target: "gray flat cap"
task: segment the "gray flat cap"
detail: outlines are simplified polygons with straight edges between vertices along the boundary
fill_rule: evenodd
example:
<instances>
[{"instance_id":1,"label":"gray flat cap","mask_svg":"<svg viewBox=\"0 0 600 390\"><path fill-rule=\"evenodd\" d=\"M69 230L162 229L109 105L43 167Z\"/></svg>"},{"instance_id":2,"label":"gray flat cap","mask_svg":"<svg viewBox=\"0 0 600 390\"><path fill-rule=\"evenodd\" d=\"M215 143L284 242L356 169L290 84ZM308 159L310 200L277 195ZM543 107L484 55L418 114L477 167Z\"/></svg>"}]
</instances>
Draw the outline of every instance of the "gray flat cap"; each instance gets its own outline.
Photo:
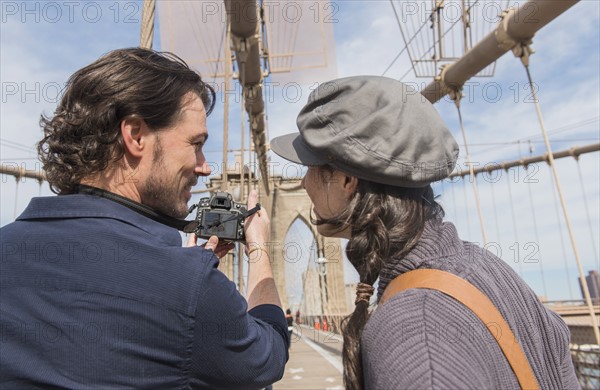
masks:
<instances>
[{"instance_id":1,"label":"gray flat cap","mask_svg":"<svg viewBox=\"0 0 600 390\"><path fill-rule=\"evenodd\" d=\"M345 173L369 181L403 187L423 187L448 176L454 168L459 152L457 143L431 103L414 89L396 80L377 76L359 76L339 79L322 84L311 93L306 104L298 115L297 125L300 132L274 138L271 142L271 150L289 161L309 166L326 164Z\"/></svg>"}]
</instances>

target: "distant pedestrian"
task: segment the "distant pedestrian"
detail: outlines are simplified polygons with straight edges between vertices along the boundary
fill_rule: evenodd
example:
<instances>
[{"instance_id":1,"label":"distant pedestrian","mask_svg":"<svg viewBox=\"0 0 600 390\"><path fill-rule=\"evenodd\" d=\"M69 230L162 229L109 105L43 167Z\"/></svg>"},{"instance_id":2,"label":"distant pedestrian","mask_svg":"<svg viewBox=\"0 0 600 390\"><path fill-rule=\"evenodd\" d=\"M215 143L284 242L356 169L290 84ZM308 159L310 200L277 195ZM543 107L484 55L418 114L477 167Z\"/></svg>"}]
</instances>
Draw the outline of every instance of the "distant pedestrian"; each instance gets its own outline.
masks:
<instances>
[{"instance_id":1,"label":"distant pedestrian","mask_svg":"<svg viewBox=\"0 0 600 390\"><path fill-rule=\"evenodd\" d=\"M287 322L289 338L291 339L292 334L293 330L294 321L293 317L291 313L291 309L288 308L286 311L285 317ZM289 346L291 347L291 342L290 342Z\"/></svg>"}]
</instances>

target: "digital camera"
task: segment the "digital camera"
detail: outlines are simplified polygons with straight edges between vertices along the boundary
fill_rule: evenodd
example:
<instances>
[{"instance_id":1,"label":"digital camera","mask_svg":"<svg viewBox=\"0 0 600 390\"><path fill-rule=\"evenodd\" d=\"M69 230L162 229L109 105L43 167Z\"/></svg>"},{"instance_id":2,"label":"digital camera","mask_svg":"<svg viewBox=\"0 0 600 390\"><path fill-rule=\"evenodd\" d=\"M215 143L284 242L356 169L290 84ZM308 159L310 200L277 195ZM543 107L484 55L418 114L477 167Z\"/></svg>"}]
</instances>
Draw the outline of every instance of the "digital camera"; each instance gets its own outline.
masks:
<instances>
[{"instance_id":1,"label":"digital camera","mask_svg":"<svg viewBox=\"0 0 600 390\"><path fill-rule=\"evenodd\" d=\"M214 235L223 240L245 242L244 223L244 214L247 210L246 206L240 203L234 201L232 195L226 192L216 192L209 198L201 198L198 204L197 209L196 222L199 224L195 232L198 237L207 239Z\"/></svg>"}]
</instances>

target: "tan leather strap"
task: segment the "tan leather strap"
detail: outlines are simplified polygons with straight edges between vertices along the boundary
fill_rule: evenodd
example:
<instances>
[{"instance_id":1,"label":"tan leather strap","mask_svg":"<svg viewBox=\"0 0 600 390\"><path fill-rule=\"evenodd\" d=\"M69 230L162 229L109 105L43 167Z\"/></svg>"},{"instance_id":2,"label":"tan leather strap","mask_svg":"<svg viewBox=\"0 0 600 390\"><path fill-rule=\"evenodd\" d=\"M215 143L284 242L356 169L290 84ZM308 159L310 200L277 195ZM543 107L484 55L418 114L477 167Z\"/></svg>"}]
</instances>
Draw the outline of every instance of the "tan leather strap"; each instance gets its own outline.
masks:
<instances>
[{"instance_id":1,"label":"tan leather strap","mask_svg":"<svg viewBox=\"0 0 600 390\"><path fill-rule=\"evenodd\" d=\"M508 324L493 303L477 288L465 280L453 274L444 271L429 269L419 269L408 272L397 277L387 286L379 303L381 305L398 293L407 289L424 288L438 290L462 303L480 318L494 336L513 370L522 389L539 389L537 381L520 345L515 337Z\"/></svg>"}]
</instances>

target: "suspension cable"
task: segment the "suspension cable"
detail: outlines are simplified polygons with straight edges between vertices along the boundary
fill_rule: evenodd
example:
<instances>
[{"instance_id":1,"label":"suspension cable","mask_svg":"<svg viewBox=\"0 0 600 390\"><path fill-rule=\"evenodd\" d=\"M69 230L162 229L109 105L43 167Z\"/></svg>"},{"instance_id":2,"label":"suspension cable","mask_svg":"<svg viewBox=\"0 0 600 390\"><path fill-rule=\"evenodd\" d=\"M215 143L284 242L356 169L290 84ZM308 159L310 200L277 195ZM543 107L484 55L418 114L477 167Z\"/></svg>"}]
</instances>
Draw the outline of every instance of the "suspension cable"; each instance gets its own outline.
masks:
<instances>
[{"instance_id":1,"label":"suspension cable","mask_svg":"<svg viewBox=\"0 0 600 390\"><path fill-rule=\"evenodd\" d=\"M534 203L533 198L533 194L531 188L531 181L526 178L530 175L526 175L524 181L525 185L527 186L530 208L531 212L534 231L534 235L536 242L539 246L540 240L538 230L538 226ZM541 248L538 247L538 252L539 256L538 263L540 267L540 274L542 281L543 296L548 300L548 296L544 274L542 252ZM530 156L531 158L533 153L533 148L530 141L528 143L529 147L528 148ZM519 140L518 144L519 156L522 160L521 143ZM525 163L524 167L526 174L528 171L529 165Z\"/></svg>"},{"instance_id":2,"label":"suspension cable","mask_svg":"<svg viewBox=\"0 0 600 390\"><path fill-rule=\"evenodd\" d=\"M511 187L510 182L510 170L506 168L507 178L507 186L509 197L509 202L511 206L511 212L513 228L514 233L515 237L515 241L518 246L519 238L515 213ZM522 265L520 259L517 254L516 262L518 263L518 272L521 277L523 277Z\"/></svg>"},{"instance_id":3,"label":"suspension cable","mask_svg":"<svg viewBox=\"0 0 600 390\"><path fill-rule=\"evenodd\" d=\"M548 154L548 164L550 165L563 212L564 217L569 234L579 273L581 284L592 322L592 325L596 340L596 344L600 344L600 333L597 319L595 315L586 278L584 272L575 238L565 200L562 191L559 177L555 165L551 147L544 123L539 103L533 83L529 67L529 57L532 51L528 43L521 42L514 50L515 54L521 61L525 69L531 90L536 112L545 143Z\"/></svg>"},{"instance_id":4,"label":"suspension cable","mask_svg":"<svg viewBox=\"0 0 600 390\"><path fill-rule=\"evenodd\" d=\"M394 12L395 17L402 36L403 40L405 44L404 48L400 51L394 59L382 74L381 76L384 76L397 60L403 53L403 52L408 50L410 44L420 32L422 28L426 25L428 20L425 20L419 28L414 34L408 42L401 26L401 22L394 4L393 0L390 0L390 3ZM412 58L409 50L408 52L410 57ZM415 67L413 63L411 70Z\"/></svg>"},{"instance_id":5,"label":"suspension cable","mask_svg":"<svg viewBox=\"0 0 600 390\"><path fill-rule=\"evenodd\" d=\"M493 207L495 224L496 232L496 238L499 244L501 241L501 236L500 232L499 221L496 204L495 192L494 187L494 183L491 183L490 186L492 198L492 203Z\"/></svg>"},{"instance_id":6,"label":"suspension cable","mask_svg":"<svg viewBox=\"0 0 600 390\"><path fill-rule=\"evenodd\" d=\"M531 188L531 182L528 180L526 184L528 191L530 205L530 209L532 214L532 218L534 229L534 233L535 239L539 246L540 240L538 230L537 218L534 206L533 196ZM538 253L539 257L538 262L540 269L540 271L544 296L548 299L545 276L544 277L543 261L541 248L538 248ZM529 167L525 166L526 173Z\"/></svg>"},{"instance_id":7,"label":"suspension cable","mask_svg":"<svg viewBox=\"0 0 600 390\"><path fill-rule=\"evenodd\" d=\"M240 77L239 81L242 89L241 100L241 124L240 122L241 130L240 129L241 139L240 149L241 153L240 180L240 199L243 203L247 199L245 191L245 174L244 170L245 160L245 131L244 127L245 113L244 95L245 71L245 66L246 64L244 60L241 65L240 70ZM250 112L249 114L250 127L252 118Z\"/></svg>"},{"instance_id":8,"label":"suspension cable","mask_svg":"<svg viewBox=\"0 0 600 390\"><path fill-rule=\"evenodd\" d=\"M456 195L454 190L454 186L451 182L450 188L452 195L453 210L454 214L453 213L454 220L458 220L457 212L457 208Z\"/></svg>"},{"instance_id":9,"label":"suspension cable","mask_svg":"<svg viewBox=\"0 0 600 390\"><path fill-rule=\"evenodd\" d=\"M550 191L553 196L553 202L557 224L559 232L562 256L565 269L566 278L568 286L570 299L573 300L575 299L573 293L570 280L570 276L564 240L563 228L560 217L558 204L557 199L556 191L554 191L554 179L550 171L550 184L551 186Z\"/></svg>"},{"instance_id":10,"label":"suspension cable","mask_svg":"<svg viewBox=\"0 0 600 390\"><path fill-rule=\"evenodd\" d=\"M579 156L575 157L578 173L585 208L588 226L592 245L595 263L598 264L599 260L598 255L596 248L596 238L594 234L590 217L590 213L586 194L580 165L579 160Z\"/></svg>"},{"instance_id":11,"label":"suspension cable","mask_svg":"<svg viewBox=\"0 0 600 390\"><path fill-rule=\"evenodd\" d=\"M464 201L466 217L467 225L467 230L468 238L472 240L470 216L468 204L467 192L466 181L464 178L462 178L463 188Z\"/></svg>"},{"instance_id":12,"label":"suspension cable","mask_svg":"<svg viewBox=\"0 0 600 390\"><path fill-rule=\"evenodd\" d=\"M473 192L475 199L476 205L482 236L484 247L488 243L485 226L481 209L480 200L479 194L477 186L477 179L473 172L474 168L469 150L461 112L460 104L460 100L462 96L461 90L451 93L451 97L454 101L457 109L461 130L462 135L466 153L466 163L469 168Z\"/></svg>"},{"instance_id":13,"label":"suspension cable","mask_svg":"<svg viewBox=\"0 0 600 390\"><path fill-rule=\"evenodd\" d=\"M224 89L223 104L224 102L223 111L223 140L222 163L222 177L221 190L227 192L228 190L228 168L229 160L228 156L229 138L229 89L230 85L231 55L230 49L231 35L229 15L227 17L225 23L225 29L224 34L226 38L224 61ZM215 79L217 73L219 60L218 59L215 71ZM238 247L238 257L240 257L240 250Z\"/></svg>"}]
</instances>

